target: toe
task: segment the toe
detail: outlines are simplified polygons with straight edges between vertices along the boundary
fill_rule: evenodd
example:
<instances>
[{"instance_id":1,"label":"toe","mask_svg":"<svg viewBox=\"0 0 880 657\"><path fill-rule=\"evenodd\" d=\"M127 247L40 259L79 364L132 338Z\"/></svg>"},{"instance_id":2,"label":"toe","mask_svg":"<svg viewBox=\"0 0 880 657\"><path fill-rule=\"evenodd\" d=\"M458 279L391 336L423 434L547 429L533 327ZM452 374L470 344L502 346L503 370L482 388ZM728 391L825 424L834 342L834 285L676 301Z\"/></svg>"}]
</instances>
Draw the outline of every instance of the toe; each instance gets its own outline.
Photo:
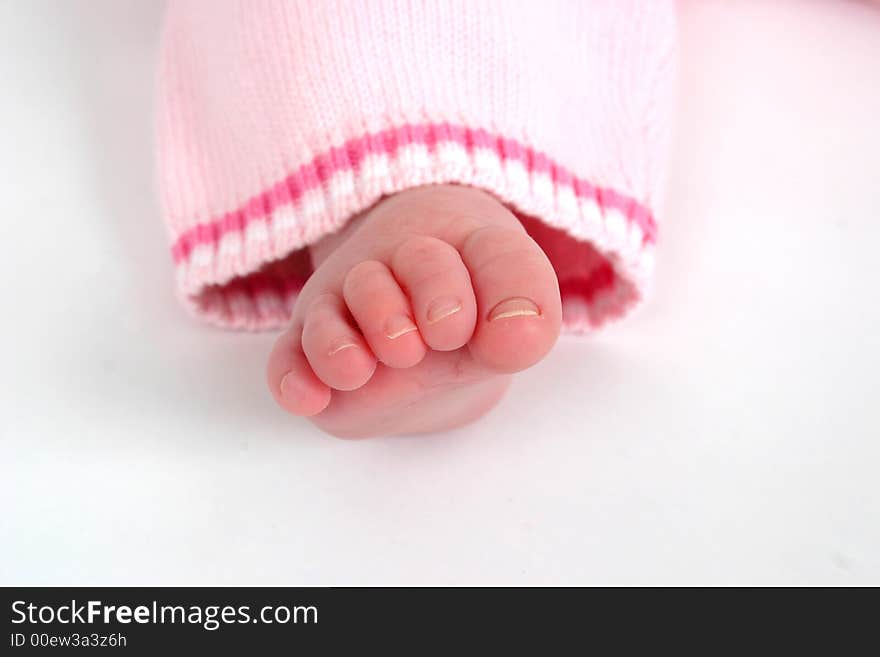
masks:
<instances>
[{"instance_id":1,"label":"toe","mask_svg":"<svg viewBox=\"0 0 880 657\"><path fill-rule=\"evenodd\" d=\"M347 273L343 286L343 294L347 306L376 357L384 364L394 368L407 368L416 365L425 355L426 349L412 315L409 302L390 270L383 263L372 260L359 263Z\"/></svg>"},{"instance_id":2,"label":"toe","mask_svg":"<svg viewBox=\"0 0 880 657\"><path fill-rule=\"evenodd\" d=\"M466 345L473 332L476 319L476 302L468 272L457 250L447 243L432 237L418 236L407 239L395 250L391 262L393 273L408 294L415 319L424 342L433 349L439 351L450 351Z\"/></svg>"},{"instance_id":3,"label":"toe","mask_svg":"<svg viewBox=\"0 0 880 657\"><path fill-rule=\"evenodd\" d=\"M469 345L472 355L483 364L498 371L513 372L527 368L545 356L557 339L561 323L561 305L557 279L551 264L541 249L524 231L517 228L488 227L476 231L462 244L461 255L470 272L479 313L473 337Z\"/></svg>"},{"instance_id":4,"label":"toe","mask_svg":"<svg viewBox=\"0 0 880 657\"><path fill-rule=\"evenodd\" d=\"M341 298L334 294L323 294L315 299L309 306L306 312L303 330L302 343L305 355L314 372L326 385L338 390L353 390L359 388L368 381L376 367L376 360L363 338L348 320L348 312Z\"/></svg>"},{"instance_id":5,"label":"toe","mask_svg":"<svg viewBox=\"0 0 880 657\"><path fill-rule=\"evenodd\" d=\"M324 410L330 402L331 391L313 372L303 352L301 342L301 328L293 327L278 338L270 355L267 368L267 382L273 396L282 408L293 414L303 416L312 416Z\"/></svg>"}]
</instances>

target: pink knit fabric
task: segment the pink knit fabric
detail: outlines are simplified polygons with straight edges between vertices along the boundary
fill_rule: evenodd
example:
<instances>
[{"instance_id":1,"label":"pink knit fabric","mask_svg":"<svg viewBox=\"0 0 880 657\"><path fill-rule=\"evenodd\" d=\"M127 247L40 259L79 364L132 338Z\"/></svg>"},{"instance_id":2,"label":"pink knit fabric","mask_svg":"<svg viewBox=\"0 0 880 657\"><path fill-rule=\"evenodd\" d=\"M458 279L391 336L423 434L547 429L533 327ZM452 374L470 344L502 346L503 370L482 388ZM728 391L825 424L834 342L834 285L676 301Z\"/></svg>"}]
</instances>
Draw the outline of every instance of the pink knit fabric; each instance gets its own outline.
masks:
<instances>
[{"instance_id":1,"label":"pink knit fabric","mask_svg":"<svg viewBox=\"0 0 880 657\"><path fill-rule=\"evenodd\" d=\"M256 329L284 325L304 276L295 267L269 266L333 231L384 196L418 185L454 182L490 191L518 213L554 263L561 285L566 326L586 330L622 314L643 296L651 273L672 84L675 25L671 0L496 1L458 0L320 0L170 0L163 37L158 116L159 161L163 203L182 299L197 313L220 325Z\"/></svg>"}]
</instances>

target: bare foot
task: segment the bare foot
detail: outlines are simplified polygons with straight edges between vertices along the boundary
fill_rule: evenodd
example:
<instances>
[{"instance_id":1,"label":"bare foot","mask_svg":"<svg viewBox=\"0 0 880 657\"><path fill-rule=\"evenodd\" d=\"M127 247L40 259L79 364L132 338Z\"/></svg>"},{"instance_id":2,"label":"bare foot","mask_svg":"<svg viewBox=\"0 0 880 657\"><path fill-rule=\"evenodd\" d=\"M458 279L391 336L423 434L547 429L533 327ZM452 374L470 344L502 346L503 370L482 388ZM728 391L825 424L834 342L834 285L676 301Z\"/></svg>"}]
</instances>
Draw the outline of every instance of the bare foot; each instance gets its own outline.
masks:
<instances>
[{"instance_id":1,"label":"bare foot","mask_svg":"<svg viewBox=\"0 0 880 657\"><path fill-rule=\"evenodd\" d=\"M550 262L513 214L490 195L472 188L451 185L416 188L388 198L349 224L344 231L324 239L311 250L316 269L297 299L290 328L277 340L268 364L268 385L279 404L293 414L308 416L322 429L337 436L350 438L443 430L470 422L487 412L504 394L512 373L529 367L544 357L559 337L561 306L557 280Z\"/></svg>"}]
</instances>

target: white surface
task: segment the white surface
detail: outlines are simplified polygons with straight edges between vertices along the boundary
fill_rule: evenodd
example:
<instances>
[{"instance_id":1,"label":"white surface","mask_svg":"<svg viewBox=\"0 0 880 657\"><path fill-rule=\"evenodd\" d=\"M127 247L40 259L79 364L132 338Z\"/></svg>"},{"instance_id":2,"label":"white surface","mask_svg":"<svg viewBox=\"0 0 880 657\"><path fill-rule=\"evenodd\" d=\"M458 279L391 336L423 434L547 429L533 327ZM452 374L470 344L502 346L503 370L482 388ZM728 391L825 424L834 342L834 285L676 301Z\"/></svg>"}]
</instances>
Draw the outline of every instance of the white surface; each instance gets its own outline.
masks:
<instances>
[{"instance_id":1,"label":"white surface","mask_svg":"<svg viewBox=\"0 0 880 657\"><path fill-rule=\"evenodd\" d=\"M192 322L173 301L171 269L152 191L150 107L159 6L142 0L17 1L0 4L0 209L2 230L0 280L6 310L0 334L0 584L650 583L880 583L880 303L880 75L880 11L854 2L694 2L683 6L682 93L674 161L654 299L638 316L587 342L565 340L544 363L518 378L506 402L481 424L448 435L351 443L330 439L276 409L261 380L271 336L223 334Z\"/></svg>"}]
</instances>

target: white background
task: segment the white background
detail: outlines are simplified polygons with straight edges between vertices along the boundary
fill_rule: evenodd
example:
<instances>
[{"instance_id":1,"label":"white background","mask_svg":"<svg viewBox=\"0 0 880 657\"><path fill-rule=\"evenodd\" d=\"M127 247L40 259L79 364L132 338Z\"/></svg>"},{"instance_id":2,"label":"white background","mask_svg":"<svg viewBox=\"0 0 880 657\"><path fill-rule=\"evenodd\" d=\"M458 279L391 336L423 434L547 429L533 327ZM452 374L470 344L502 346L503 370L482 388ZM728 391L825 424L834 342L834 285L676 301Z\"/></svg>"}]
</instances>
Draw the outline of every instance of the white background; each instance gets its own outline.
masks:
<instances>
[{"instance_id":1,"label":"white background","mask_svg":"<svg viewBox=\"0 0 880 657\"><path fill-rule=\"evenodd\" d=\"M281 584L522 583L837 584L880 583L880 133L880 8L846 0L697 1L682 5L681 91L675 145L654 297L638 315L587 341L564 340L544 363L518 377L507 400L485 420L467 429L429 437L348 442L331 439L277 409L263 386L263 367L273 336L222 333L192 321L174 301L170 260L152 189L151 104L160 5L144 0L17 1L0 3L0 287L4 309L0 331L0 584Z\"/></svg>"}]
</instances>

